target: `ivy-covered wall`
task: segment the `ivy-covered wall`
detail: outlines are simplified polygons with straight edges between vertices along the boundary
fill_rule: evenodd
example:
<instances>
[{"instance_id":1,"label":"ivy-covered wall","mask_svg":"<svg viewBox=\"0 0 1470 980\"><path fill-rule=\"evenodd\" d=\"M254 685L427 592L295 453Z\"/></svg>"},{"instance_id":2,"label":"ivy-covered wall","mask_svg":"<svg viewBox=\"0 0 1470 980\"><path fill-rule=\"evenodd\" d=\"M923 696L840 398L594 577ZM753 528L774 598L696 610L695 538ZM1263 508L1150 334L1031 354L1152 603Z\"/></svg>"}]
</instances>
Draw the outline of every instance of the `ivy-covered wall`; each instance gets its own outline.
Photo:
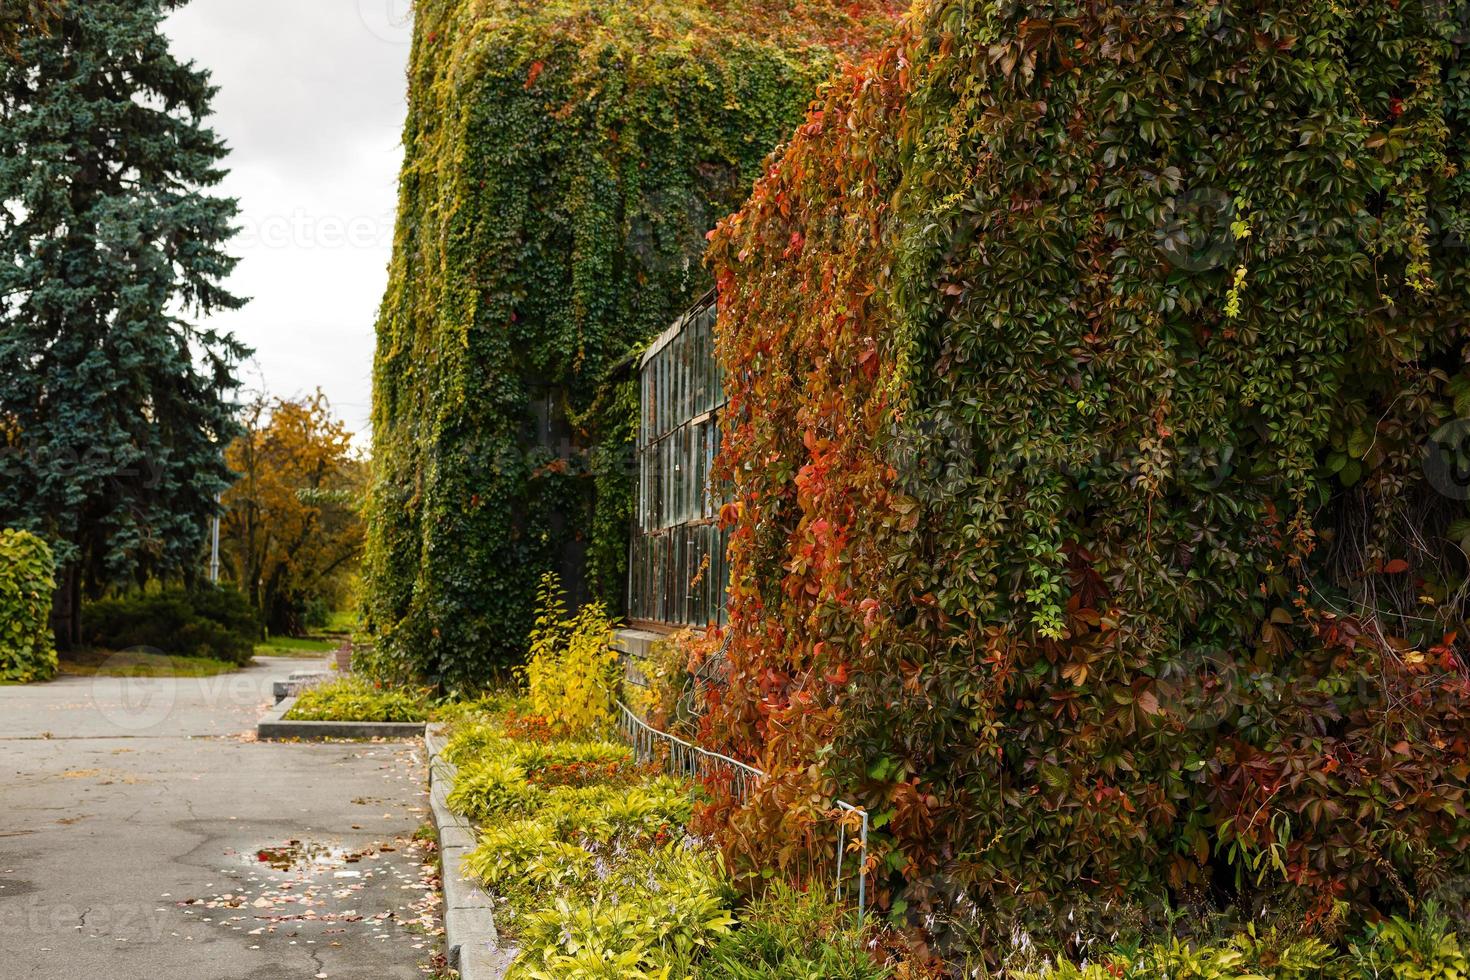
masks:
<instances>
[{"instance_id":1,"label":"ivy-covered wall","mask_svg":"<svg viewBox=\"0 0 1470 980\"><path fill-rule=\"evenodd\" d=\"M1467 871L1470 716L1465 653L1469 496L1457 453L1470 404L1467 334L1467 4L1350 0L1341 3L920 0L893 46L840 79L712 244L720 291L720 354L729 378L722 475L734 483L729 688L714 691L709 734L777 773L729 833L797 863L824 816L812 800L839 791L874 814L879 900L940 912L962 910L980 945L1002 941L1017 922L1051 936L1106 935L1125 916L1193 903L1299 901L1306 922L1331 923L1338 899L1355 909L1407 907Z\"/></svg>"},{"instance_id":2,"label":"ivy-covered wall","mask_svg":"<svg viewBox=\"0 0 1470 980\"><path fill-rule=\"evenodd\" d=\"M627 440L636 397L598 390L611 366L663 328L709 284L701 260L707 231L743 199L766 154L787 136L836 60L893 27L894 12L884 0L624 3L608 0L423 0L416 8L397 240L378 328L374 413L376 478L370 511L368 614L382 660L452 687L472 683L523 658L538 576L554 568L573 584L590 564L586 590L620 607L626 572L630 451L607 440Z\"/></svg>"}]
</instances>

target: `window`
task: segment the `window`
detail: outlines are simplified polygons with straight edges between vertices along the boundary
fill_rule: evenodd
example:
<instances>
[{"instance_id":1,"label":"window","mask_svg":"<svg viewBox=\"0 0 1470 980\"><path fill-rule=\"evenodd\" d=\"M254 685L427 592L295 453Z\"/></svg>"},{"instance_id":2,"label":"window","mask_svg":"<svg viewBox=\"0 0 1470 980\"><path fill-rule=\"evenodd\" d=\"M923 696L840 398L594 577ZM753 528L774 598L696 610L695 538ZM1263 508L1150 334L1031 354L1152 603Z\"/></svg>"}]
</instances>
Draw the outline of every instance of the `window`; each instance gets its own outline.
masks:
<instances>
[{"instance_id":1,"label":"window","mask_svg":"<svg viewBox=\"0 0 1470 980\"><path fill-rule=\"evenodd\" d=\"M640 368L641 421L637 445L638 499L630 568L630 620L669 626L703 626L724 622L727 575L725 556L727 536L717 525L722 496L709 479L719 447L719 413L724 404L724 392L714 350L715 302L711 294L666 331L644 354Z\"/></svg>"}]
</instances>

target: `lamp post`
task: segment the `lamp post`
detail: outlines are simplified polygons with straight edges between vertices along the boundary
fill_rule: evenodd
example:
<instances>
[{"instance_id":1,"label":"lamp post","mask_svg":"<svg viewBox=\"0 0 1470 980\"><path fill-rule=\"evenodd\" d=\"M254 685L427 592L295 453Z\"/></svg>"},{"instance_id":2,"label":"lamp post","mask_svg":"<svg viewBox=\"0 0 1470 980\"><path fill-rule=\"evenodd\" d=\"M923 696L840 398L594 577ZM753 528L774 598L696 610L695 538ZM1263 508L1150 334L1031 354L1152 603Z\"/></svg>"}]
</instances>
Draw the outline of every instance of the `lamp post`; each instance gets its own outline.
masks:
<instances>
[{"instance_id":1,"label":"lamp post","mask_svg":"<svg viewBox=\"0 0 1470 980\"><path fill-rule=\"evenodd\" d=\"M217 494L216 501L216 512L213 519L211 556L209 573L211 584L217 585L219 580L219 555L221 519L219 509L222 497Z\"/></svg>"}]
</instances>

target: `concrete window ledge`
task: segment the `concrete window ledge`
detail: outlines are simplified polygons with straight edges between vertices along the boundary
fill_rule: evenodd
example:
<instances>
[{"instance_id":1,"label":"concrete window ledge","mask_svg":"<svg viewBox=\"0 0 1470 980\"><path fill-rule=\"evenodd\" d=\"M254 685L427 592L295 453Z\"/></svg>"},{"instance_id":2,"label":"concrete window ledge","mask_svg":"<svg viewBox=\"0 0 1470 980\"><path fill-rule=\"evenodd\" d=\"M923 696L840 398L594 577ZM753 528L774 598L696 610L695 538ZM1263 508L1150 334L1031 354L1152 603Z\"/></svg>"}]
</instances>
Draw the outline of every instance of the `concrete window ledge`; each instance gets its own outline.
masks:
<instances>
[{"instance_id":1,"label":"concrete window ledge","mask_svg":"<svg viewBox=\"0 0 1470 980\"><path fill-rule=\"evenodd\" d=\"M430 804L439 841L443 872L446 953L450 966L458 970L462 980L501 980L518 952L512 948L502 948L494 921L492 900L475 881L461 876L463 860L478 842L470 821L448 809L447 799L453 788L458 769L442 757L446 741L441 724L429 724L424 734L430 773Z\"/></svg>"},{"instance_id":2,"label":"concrete window ledge","mask_svg":"<svg viewBox=\"0 0 1470 980\"><path fill-rule=\"evenodd\" d=\"M287 740L291 739L310 740L335 739L420 738L426 729L424 723L307 721L286 720L284 716L296 705L297 697L285 697L268 712L257 725L257 738L261 740Z\"/></svg>"}]
</instances>

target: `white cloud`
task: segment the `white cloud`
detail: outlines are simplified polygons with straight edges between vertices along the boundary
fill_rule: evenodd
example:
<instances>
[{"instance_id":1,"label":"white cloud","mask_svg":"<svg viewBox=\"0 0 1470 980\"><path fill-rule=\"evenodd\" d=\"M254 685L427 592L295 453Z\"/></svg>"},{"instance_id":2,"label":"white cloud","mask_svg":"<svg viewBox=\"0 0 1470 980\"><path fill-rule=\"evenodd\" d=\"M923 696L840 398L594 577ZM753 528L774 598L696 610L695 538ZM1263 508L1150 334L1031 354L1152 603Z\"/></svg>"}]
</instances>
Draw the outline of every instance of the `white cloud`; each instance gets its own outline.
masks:
<instances>
[{"instance_id":1,"label":"white cloud","mask_svg":"<svg viewBox=\"0 0 1470 980\"><path fill-rule=\"evenodd\" d=\"M219 91L212 125L233 151L226 164L231 172L220 192L240 199L242 233L230 250L242 260L229 283L234 292L253 299L243 310L214 315L209 325L227 329L256 350L255 363L246 372L246 385L289 396L323 388L340 416L368 443L374 317L383 292L391 247L409 47L406 0L194 0L171 16L165 26L176 53L210 70Z\"/></svg>"}]
</instances>

